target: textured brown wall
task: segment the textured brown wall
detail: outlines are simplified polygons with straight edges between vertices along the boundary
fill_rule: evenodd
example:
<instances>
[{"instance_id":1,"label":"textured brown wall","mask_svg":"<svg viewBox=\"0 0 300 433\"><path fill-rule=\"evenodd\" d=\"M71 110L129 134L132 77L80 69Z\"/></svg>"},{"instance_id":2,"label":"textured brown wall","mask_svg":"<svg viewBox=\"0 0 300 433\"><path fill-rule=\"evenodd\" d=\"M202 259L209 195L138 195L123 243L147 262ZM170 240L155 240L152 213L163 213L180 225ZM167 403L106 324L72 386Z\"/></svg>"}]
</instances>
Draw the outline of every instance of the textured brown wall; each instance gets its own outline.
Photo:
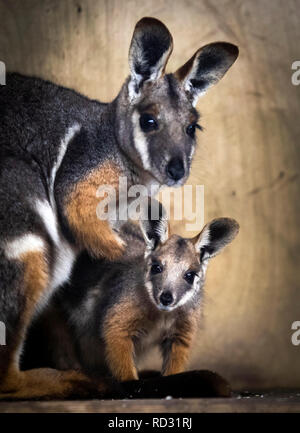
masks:
<instances>
[{"instance_id":1,"label":"textured brown wall","mask_svg":"<svg viewBox=\"0 0 300 433\"><path fill-rule=\"evenodd\" d=\"M291 344L291 322L300 319L299 254L299 192L300 88L291 84L291 63L300 59L300 0L150 0L146 1L132 0L45 0L0 0L0 60L6 62L8 69L40 76L76 89L91 97L107 101L116 95L124 78L128 73L127 54L134 23L143 16L154 16L165 22L174 36L175 48L169 64L169 70L174 69L185 61L203 44L217 40L227 40L240 46L240 58L226 77L199 102L205 133L199 135L199 146L194 163L190 183L205 184L205 220L224 215L237 218L241 226L240 235L228 249L212 263L208 272L205 317L190 366L197 368L213 368L226 375L236 387L300 386L300 346L296 347Z\"/></svg>"}]
</instances>

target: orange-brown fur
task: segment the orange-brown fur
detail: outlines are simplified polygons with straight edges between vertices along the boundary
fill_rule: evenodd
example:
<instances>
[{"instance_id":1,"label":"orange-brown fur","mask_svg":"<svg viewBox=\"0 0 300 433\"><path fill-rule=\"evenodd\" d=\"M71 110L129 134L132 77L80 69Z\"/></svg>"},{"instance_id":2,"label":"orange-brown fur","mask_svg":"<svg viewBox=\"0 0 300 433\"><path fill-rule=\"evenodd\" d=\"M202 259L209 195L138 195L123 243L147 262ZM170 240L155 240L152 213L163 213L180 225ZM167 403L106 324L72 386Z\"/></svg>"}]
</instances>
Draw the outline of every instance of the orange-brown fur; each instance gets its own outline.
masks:
<instances>
[{"instance_id":1,"label":"orange-brown fur","mask_svg":"<svg viewBox=\"0 0 300 433\"><path fill-rule=\"evenodd\" d=\"M81 373L74 370L65 371L61 371L45 368L23 371L18 371L14 369L10 369L4 381L1 385L1 394L0 399L17 399L50 398L82 397L88 396L92 393L106 393L108 386L104 380L99 384L92 383L86 376Z\"/></svg>"},{"instance_id":2,"label":"orange-brown fur","mask_svg":"<svg viewBox=\"0 0 300 433\"><path fill-rule=\"evenodd\" d=\"M25 302L23 310L20 316L20 323L19 328L15 333L14 344L10 351L9 357L10 363L10 367L13 373L18 370L18 360L17 353L25 337L25 330L32 318L36 306L48 282L48 267L46 258L43 252L28 252L20 256L19 261L23 268L23 280L22 285L25 298Z\"/></svg>"},{"instance_id":3,"label":"orange-brown fur","mask_svg":"<svg viewBox=\"0 0 300 433\"><path fill-rule=\"evenodd\" d=\"M191 313L190 318L185 320L179 320L179 323L176 324L176 330L171 347L164 361L163 370L163 375L170 375L179 373L183 372L185 368L189 358L190 353L190 349L197 329L197 316L198 310Z\"/></svg>"},{"instance_id":4,"label":"orange-brown fur","mask_svg":"<svg viewBox=\"0 0 300 433\"><path fill-rule=\"evenodd\" d=\"M116 379L123 381L138 379L138 375L134 360L134 350L133 337L137 334L140 323L143 318L140 311L129 301L124 300L117 308L112 308L105 321L104 327L105 353L106 359L111 371Z\"/></svg>"},{"instance_id":5,"label":"orange-brown fur","mask_svg":"<svg viewBox=\"0 0 300 433\"><path fill-rule=\"evenodd\" d=\"M49 279L49 271L48 266L47 259L44 253L40 252L29 252L20 257L20 259L24 265L24 284L26 288L26 298L29 308L29 305L35 306L39 301L48 283Z\"/></svg>"},{"instance_id":6,"label":"orange-brown fur","mask_svg":"<svg viewBox=\"0 0 300 433\"><path fill-rule=\"evenodd\" d=\"M122 254L124 248L121 241L116 234L112 230L107 220L101 220L97 217L96 210L100 200L97 196L97 191L101 185L109 185L115 188L117 197L120 172L117 166L110 162L106 162L101 167L96 169L86 176L85 179L77 183L67 199L66 213L68 221L78 241L96 257L106 257L111 260L115 259Z\"/></svg>"}]
</instances>

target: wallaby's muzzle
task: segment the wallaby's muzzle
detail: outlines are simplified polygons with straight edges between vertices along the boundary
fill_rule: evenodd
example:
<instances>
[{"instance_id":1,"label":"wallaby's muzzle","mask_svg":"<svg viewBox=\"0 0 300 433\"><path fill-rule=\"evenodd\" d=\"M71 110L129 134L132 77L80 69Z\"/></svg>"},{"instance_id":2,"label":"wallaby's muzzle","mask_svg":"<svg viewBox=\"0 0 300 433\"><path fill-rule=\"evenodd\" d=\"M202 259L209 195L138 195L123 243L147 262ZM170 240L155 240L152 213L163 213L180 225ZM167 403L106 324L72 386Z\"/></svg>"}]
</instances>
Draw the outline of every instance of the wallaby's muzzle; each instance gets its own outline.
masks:
<instances>
[{"instance_id":1,"label":"wallaby's muzzle","mask_svg":"<svg viewBox=\"0 0 300 433\"><path fill-rule=\"evenodd\" d=\"M167 166L166 170L168 178L176 182L177 182L182 179L185 175L185 171L184 164L182 158L178 157L171 159Z\"/></svg>"}]
</instances>

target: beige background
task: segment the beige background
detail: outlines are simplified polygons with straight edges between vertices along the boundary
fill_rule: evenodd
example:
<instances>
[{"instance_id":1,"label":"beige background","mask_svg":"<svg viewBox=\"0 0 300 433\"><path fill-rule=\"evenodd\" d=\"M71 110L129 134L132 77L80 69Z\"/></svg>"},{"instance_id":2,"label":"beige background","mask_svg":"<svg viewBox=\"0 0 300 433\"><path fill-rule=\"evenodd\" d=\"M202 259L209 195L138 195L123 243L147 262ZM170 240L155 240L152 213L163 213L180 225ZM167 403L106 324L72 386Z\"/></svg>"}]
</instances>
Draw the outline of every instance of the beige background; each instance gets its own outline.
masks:
<instances>
[{"instance_id":1,"label":"beige background","mask_svg":"<svg viewBox=\"0 0 300 433\"><path fill-rule=\"evenodd\" d=\"M166 23L174 37L175 48L167 69L173 70L182 64L203 44L218 40L227 40L240 46L240 58L226 77L199 102L205 133L199 135L199 146L194 163L190 183L205 184L205 220L220 216L232 216L240 222L241 230L238 239L210 265L206 289L205 316L191 362L192 368L213 368L226 376L236 388L289 387L300 386L300 346L296 347L291 344L291 323L300 318L299 255L300 248L299 228L300 88L291 84L291 62L300 59L300 0L127 0L45 0L0 0L0 60L5 61L8 69L40 76L73 88L91 97L108 101L117 94L122 82L128 73L127 54L132 31L137 20L144 16L155 16Z\"/></svg>"}]
</instances>

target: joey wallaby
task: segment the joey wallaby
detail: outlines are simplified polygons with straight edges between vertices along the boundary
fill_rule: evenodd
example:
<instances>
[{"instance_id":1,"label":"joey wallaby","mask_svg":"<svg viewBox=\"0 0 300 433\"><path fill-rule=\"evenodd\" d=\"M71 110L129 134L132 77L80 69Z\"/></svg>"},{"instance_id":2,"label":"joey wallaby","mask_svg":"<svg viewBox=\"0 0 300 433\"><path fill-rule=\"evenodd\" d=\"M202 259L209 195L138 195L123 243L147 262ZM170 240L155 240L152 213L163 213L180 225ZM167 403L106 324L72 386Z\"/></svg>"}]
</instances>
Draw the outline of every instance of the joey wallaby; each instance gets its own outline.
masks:
<instances>
[{"instance_id":1,"label":"joey wallaby","mask_svg":"<svg viewBox=\"0 0 300 433\"><path fill-rule=\"evenodd\" d=\"M44 342L48 349L52 367L60 369L76 367L93 377L110 375L120 381L128 381L138 379L137 365L141 357L145 355L150 347L156 346L160 348L163 360L162 374L171 375L184 372L201 313L203 289L208 262L235 238L239 225L235 220L227 218L219 218L209 222L196 237L189 239L174 235L170 236L166 219L162 216L158 221L144 220L140 221L140 230L132 223L126 223L122 228L122 235L130 248L122 258L113 262L107 260L97 261L84 255L75 266L71 282L58 293L52 307L41 316L40 326L46 326L48 313L53 320L48 320L48 329L42 335L48 335ZM59 346L59 339L66 335L63 345ZM60 326L54 318L53 312L60 318ZM74 349L70 350L70 341L74 342ZM39 341L35 341L35 345L41 349Z\"/></svg>"},{"instance_id":2,"label":"joey wallaby","mask_svg":"<svg viewBox=\"0 0 300 433\"><path fill-rule=\"evenodd\" d=\"M119 176L127 177L128 187L134 184L144 184L149 190L153 187L180 185L187 179L194 149L198 115L195 106L198 97L223 76L237 58L239 50L234 45L221 42L208 45L197 51L193 57L173 74L165 74L165 67L172 50L172 37L164 24L153 18L144 18L136 24L129 52L130 74L113 102L106 104L91 100L73 91L39 79L9 73L5 85L0 88L0 320L6 327L6 346L0 346L0 399L19 398L65 397L75 395L86 395L92 388L100 394L106 392L111 385L102 381L96 384L75 371L60 372L48 369L20 371L19 362L26 331L32 320L57 288L67 280L78 253L84 248L96 257L104 257L112 260L122 255L125 247L118 233L115 220L99 220L95 211L100 199L96 194L100 185L109 184L118 189Z\"/></svg>"}]
</instances>

